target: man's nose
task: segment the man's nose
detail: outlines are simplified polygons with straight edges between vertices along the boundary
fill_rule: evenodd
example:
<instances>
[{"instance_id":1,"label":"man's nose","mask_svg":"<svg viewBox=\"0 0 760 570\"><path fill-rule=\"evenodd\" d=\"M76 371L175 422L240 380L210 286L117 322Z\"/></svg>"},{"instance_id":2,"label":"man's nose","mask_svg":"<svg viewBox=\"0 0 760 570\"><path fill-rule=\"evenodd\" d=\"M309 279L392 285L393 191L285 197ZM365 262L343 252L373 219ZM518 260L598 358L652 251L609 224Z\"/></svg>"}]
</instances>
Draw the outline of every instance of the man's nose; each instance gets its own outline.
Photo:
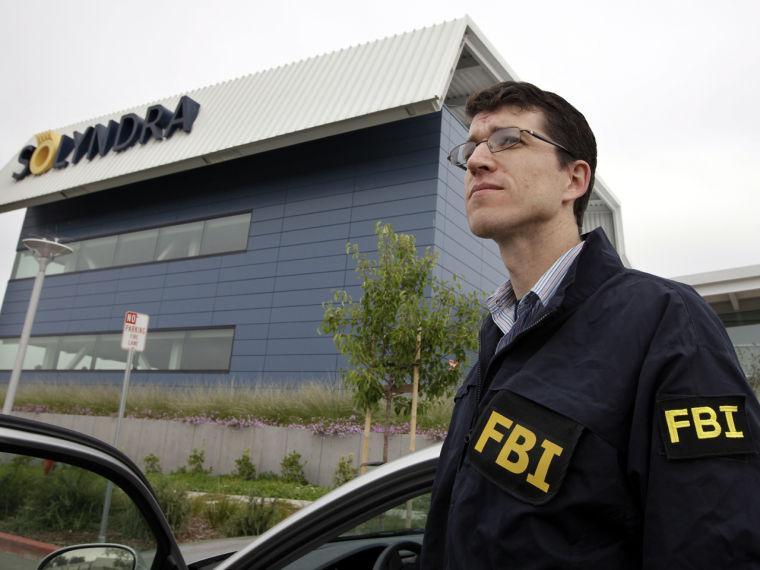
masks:
<instances>
[{"instance_id":1,"label":"man's nose","mask_svg":"<svg viewBox=\"0 0 760 570\"><path fill-rule=\"evenodd\" d=\"M485 141L477 145L467 162L467 168L473 176L480 170L491 170L494 165L494 158L493 154L488 147Z\"/></svg>"}]
</instances>

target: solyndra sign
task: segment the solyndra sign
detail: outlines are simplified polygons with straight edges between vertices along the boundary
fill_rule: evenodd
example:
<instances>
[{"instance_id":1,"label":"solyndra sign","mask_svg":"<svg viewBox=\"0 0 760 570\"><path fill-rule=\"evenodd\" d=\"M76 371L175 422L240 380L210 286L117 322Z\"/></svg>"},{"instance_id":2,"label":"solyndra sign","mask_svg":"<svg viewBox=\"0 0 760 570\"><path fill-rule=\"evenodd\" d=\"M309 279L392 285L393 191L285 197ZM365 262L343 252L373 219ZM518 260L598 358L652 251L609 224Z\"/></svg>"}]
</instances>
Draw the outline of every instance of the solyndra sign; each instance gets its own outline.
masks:
<instances>
[{"instance_id":1,"label":"solyndra sign","mask_svg":"<svg viewBox=\"0 0 760 570\"><path fill-rule=\"evenodd\" d=\"M187 96L183 96L173 113L160 104L149 107L144 118L132 113L124 114L118 122L111 120L107 126L100 124L90 126L82 133L75 131L71 137L49 131L36 136L37 146L29 145L24 147L17 160L24 166L23 171L11 174L15 180L21 180L30 174L40 175L51 169L64 169L70 164L76 165L85 157L91 161L96 155L104 156L111 151L122 152L138 143L145 144L151 139L160 140L171 137L179 128L190 134L201 105Z\"/></svg>"}]
</instances>

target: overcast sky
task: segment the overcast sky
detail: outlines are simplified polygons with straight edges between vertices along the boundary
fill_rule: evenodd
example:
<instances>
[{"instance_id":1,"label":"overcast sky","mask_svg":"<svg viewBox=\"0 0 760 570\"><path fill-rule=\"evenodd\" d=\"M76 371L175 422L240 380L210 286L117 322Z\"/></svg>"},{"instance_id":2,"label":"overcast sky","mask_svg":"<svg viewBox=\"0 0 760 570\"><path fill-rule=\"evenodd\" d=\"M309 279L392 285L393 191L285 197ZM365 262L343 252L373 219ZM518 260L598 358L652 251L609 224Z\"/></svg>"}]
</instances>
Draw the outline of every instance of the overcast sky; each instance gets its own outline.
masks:
<instances>
[{"instance_id":1,"label":"overcast sky","mask_svg":"<svg viewBox=\"0 0 760 570\"><path fill-rule=\"evenodd\" d=\"M0 163L13 160L29 138L40 131L54 129L306 57L457 18L467 13L520 78L562 95L587 115L599 145L598 173L621 202L627 255L634 267L668 277L760 263L758 216L760 209L760 67L760 3L752 1L567 2L357 1L140 1L118 2L71 0L65 2L0 0ZM9 275L24 212L0 213L0 295Z\"/></svg>"}]
</instances>

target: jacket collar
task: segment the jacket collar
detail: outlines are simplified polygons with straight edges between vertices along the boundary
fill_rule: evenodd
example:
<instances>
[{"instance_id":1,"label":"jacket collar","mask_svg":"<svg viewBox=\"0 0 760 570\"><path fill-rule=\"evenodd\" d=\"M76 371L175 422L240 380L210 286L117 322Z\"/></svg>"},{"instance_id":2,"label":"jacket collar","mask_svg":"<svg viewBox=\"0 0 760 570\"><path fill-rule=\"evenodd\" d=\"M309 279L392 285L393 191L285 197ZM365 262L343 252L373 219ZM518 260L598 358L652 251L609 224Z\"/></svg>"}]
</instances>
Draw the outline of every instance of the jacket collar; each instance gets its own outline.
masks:
<instances>
[{"instance_id":1,"label":"jacket collar","mask_svg":"<svg viewBox=\"0 0 760 570\"><path fill-rule=\"evenodd\" d=\"M570 268L550 303L550 308L561 306L566 309L573 309L598 290L605 282L624 269L621 259L601 228L597 228L580 237L585 241L585 245L575 262Z\"/></svg>"},{"instance_id":2,"label":"jacket collar","mask_svg":"<svg viewBox=\"0 0 760 570\"><path fill-rule=\"evenodd\" d=\"M571 311L593 294L609 279L624 269L622 262L614 248L601 228L597 228L580 237L586 242L580 253L568 270L560 285L546 307L547 312L560 308L567 311ZM502 334L492 319L490 313L485 313L482 328L481 344L490 358Z\"/></svg>"},{"instance_id":3,"label":"jacket collar","mask_svg":"<svg viewBox=\"0 0 760 570\"><path fill-rule=\"evenodd\" d=\"M586 242L581 252L570 267L560 285L546 308L547 313L555 311L566 316L592 295L609 279L623 271L624 267L618 255L600 227L580 237ZM489 382L487 373L497 345L502 334L489 313L485 316L480 333L479 360L486 387ZM477 381L478 376L472 376L465 382L474 385Z\"/></svg>"}]
</instances>

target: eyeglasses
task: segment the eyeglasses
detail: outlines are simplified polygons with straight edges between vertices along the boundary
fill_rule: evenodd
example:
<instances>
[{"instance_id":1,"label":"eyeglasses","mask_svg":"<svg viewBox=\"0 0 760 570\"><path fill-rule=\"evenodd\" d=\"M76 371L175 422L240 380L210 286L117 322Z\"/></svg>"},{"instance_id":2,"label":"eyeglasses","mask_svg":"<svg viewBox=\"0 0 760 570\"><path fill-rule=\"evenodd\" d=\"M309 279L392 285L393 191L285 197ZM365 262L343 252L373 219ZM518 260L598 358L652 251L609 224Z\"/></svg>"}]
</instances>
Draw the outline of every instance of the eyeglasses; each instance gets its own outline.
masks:
<instances>
[{"instance_id":1,"label":"eyeglasses","mask_svg":"<svg viewBox=\"0 0 760 570\"><path fill-rule=\"evenodd\" d=\"M467 162L479 144L485 142L490 152L494 153L505 150L518 144L521 140L521 133L527 133L538 139L553 145L573 156L573 154L567 148L534 131L517 127L508 127L496 130L486 139L479 141L468 141L453 148L448 155L448 160L454 165L465 170L467 169Z\"/></svg>"}]
</instances>

